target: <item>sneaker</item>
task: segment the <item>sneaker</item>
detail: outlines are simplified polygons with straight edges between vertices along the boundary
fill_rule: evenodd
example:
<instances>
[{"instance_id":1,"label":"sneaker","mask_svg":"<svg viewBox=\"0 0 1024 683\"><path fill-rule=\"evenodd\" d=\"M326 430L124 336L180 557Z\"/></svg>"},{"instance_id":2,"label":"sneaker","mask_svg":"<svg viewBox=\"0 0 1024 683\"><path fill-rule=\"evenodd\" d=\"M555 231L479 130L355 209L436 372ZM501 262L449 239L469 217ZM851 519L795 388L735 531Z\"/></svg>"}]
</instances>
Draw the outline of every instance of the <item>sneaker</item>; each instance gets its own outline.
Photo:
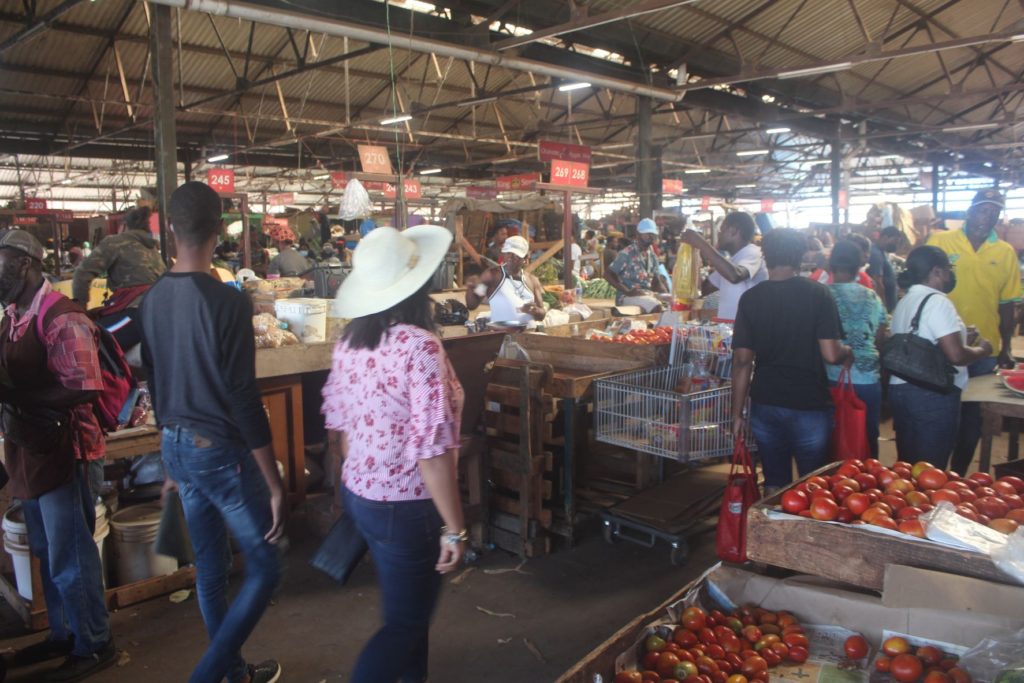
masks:
<instances>
[{"instance_id":1,"label":"sneaker","mask_svg":"<svg viewBox=\"0 0 1024 683\"><path fill-rule=\"evenodd\" d=\"M9 663L11 667L24 667L67 656L72 652L73 643L72 639L62 640L55 640L48 638L44 640L28 646L15 652Z\"/></svg>"},{"instance_id":2,"label":"sneaker","mask_svg":"<svg viewBox=\"0 0 1024 683\"><path fill-rule=\"evenodd\" d=\"M99 651L86 656L80 656L72 654L67 657L60 667L45 674L41 680L45 683L72 683L83 680L113 665L117 660L117 652L112 639Z\"/></svg>"},{"instance_id":3,"label":"sneaker","mask_svg":"<svg viewBox=\"0 0 1024 683\"><path fill-rule=\"evenodd\" d=\"M276 683L280 678L282 671L280 664L274 660L268 660L261 663L249 666L249 671L250 683Z\"/></svg>"}]
</instances>

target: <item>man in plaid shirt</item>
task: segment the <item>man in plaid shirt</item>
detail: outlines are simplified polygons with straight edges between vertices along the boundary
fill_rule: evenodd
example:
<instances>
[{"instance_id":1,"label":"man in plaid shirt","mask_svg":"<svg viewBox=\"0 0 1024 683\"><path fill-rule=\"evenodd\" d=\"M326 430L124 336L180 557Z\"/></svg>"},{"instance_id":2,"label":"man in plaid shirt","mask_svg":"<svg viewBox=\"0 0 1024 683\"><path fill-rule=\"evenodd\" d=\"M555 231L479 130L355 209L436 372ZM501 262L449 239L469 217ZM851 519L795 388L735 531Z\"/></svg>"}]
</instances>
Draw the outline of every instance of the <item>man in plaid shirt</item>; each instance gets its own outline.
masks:
<instances>
[{"instance_id":1,"label":"man in plaid shirt","mask_svg":"<svg viewBox=\"0 0 1024 683\"><path fill-rule=\"evenodd\" d=\"M79 681L115 663L116 656L104 600L101 562L93 537L95 495L90 492L88 471L104 456L103 434L92 407L92 399L103 389L96 328L79 307L64 297L55 297L39 321L39 314L52 289L42 274L43 248L35 238L23 230L0 230L0 301L5 307L0 329L0 428L4 433L5 458L13 495L21 500L32 553L38 558L51 631L47 639L15 653L9 664L21 667L63 657L63 664L40 677L45 682Z\"/></svg>"}]
</instances>

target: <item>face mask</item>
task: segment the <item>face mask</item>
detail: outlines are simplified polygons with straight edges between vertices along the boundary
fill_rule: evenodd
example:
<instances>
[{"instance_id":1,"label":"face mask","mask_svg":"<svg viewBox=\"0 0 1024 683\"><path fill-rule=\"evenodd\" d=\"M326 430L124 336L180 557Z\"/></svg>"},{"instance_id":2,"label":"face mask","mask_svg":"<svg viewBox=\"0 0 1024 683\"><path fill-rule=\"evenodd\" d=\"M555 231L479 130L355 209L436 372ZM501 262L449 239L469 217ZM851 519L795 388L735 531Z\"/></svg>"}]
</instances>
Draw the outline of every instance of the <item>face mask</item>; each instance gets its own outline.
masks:
<instances>
[{"instance_id":1,"label":"face mask","mask_svg":"<svg viewBox=\"0 0 1024 683\"><path fill-rule=\"evenodd\" d=\"M25 286L24 279L18 272L19 260L7 261L6 266L0 274L0 302L5 306L15 301L21 294Z\"/></svg>"},{"instance_id":2,"label":"face mask","mask_svg":"<svg viewBox=\"0 0 1024 683\"><path fill-rule=\"evenodd\" d=\"M300 250L299 253L304 257L308 257L309 252L307 251L309 250Z\"/></svg>"},{"instance_id":3,"label":"face mask","mask_svg":"<svg viewBox=\"0 0 1024 683\"><path fill-rule=\"evenodd\" d=\"M951 293L955 288L957 282L955 272L950 271L948 280L944 284L942 291L946 294Z\"/></svg>"}]
</instances>

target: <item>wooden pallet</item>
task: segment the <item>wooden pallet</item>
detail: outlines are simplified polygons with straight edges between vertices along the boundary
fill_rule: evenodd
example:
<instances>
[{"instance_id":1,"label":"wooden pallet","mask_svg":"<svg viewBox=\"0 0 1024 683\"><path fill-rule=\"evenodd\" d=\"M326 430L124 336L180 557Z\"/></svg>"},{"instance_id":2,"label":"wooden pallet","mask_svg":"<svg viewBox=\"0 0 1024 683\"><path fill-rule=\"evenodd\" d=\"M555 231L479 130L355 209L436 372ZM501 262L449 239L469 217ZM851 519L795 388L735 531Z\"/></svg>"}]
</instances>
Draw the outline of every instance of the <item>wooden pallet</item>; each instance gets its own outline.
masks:
<instances>
[{"instance_id":1,"label":"wooden pallet","mask_svg":"<svg viewBox=\"0 0 1024 683\"><path fill-rule=\"evenodd\" d=\"M555 403L544 395L544 387L550 380L551 372L549 367L517 361L495 361L486 391L486 407L483 418L487 439L487 469L491 483L488 497L491 539L497 546L526 558L548 553L550 541L546 530L552 526L553 515L550 505L555 487L550 478L553 467L553 455L544 449L544 436L550 436L555 412Z\"/></svg>"}]
</instances>

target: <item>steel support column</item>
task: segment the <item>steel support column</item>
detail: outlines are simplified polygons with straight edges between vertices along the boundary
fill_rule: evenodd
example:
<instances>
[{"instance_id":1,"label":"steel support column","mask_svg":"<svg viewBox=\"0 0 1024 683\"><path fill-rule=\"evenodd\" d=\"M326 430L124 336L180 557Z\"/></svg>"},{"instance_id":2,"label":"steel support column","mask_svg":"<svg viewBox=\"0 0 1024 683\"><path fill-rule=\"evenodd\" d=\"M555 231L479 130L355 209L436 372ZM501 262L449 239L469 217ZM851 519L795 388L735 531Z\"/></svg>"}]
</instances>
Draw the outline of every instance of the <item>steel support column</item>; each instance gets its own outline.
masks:
<instances>
[{"instance_id":1,"label":"steel support column","mask_svg":"<svg viewBox=\"0 0 1024 683\"><path fill-rule=\"evenodd\" d=\"M932 189L932 208L937 215L939 211L939 182L940 184L939 171L940 167L938 163L933 163L931 171Z\"/></svg>"},{"instance_id":2,"label":"steel support column","mask_svg":"<svg viewBox=\"0 0 1024 683\"><path fill-rule=\"evenodd\" d=\"M656 189L654 185L655 167L653 156L652 133L652 102L651 97L637 96L637 115L638 121L636 155L636 191L639 198L639 210L641 218L650 217L656 205L655 196Z\"/></svg>"},{"instance_id":3,"label":"steel support column","mask_svg":"<svg viewBox=\"0 0 1024 683\"><path fill-rule=\"evenodd\" d=\"M171 35L171 8L166 5L150 4L152 21L150 35L151 70L154 94L154 139L157 186L161 253L168 264L175 251L169 236L168 212L171 194L177 186L177 154L173 81L173 68L174 46Z\"/></svg>"},{"instance_id":4,"label":"steel support column","mask_svg":"<svg viewBox=\"0 0 1024 683\"><path fill-rule=\"evenodd\" d=\"M831 185L832 224L837 225L840 223L840 196L842 173L842 151L841 144L838 140L834 140L832 144L831 153L831 168L830 166Z\"/></svg>"}]
</instances>

